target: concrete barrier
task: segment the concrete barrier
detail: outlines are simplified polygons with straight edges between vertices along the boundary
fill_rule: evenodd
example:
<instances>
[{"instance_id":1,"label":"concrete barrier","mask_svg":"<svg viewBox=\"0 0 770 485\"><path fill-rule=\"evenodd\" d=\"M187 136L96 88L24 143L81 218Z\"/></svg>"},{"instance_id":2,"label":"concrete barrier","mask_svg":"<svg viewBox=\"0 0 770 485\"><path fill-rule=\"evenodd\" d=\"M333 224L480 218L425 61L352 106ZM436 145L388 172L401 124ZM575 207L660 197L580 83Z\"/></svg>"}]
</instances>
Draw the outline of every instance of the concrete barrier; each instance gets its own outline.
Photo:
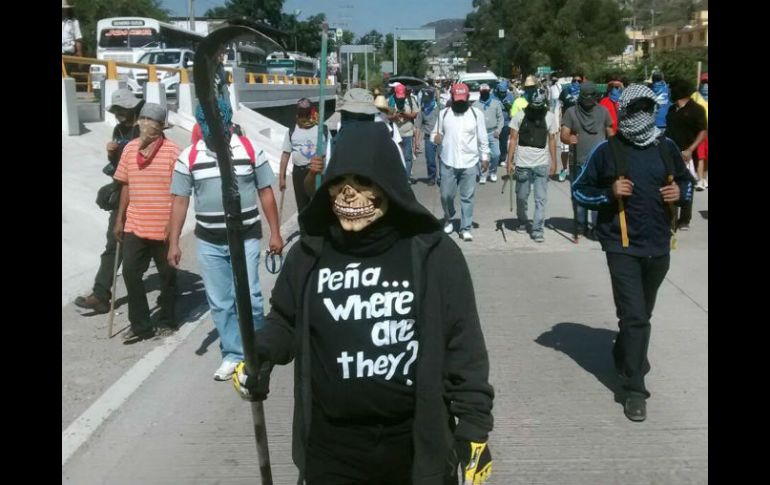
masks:
<instances>
[{"instance_id":1,"label":"concrete barrier","mask_svg":"<svg viewBox=\"0 0 770 485\"><path fill-rule=\"evenodd\" d=\"M167 109L167 102L165 88L160 82L147 82L145 85L145 92L144 97L145 101L158 104Z\"/></svg>"},{"instance_id":2,"label":"concrete barrier","mask_svg":"<svg viewBox=\"0 0 770 485\"><path fill-rule=\"evenodd\" d=\"M195 94L194 83L183 84L179 83L177 90L178 107L177 112L193 117L198 103Z\"/></svg>"},{"instance_id":3,"label":"concrete barrier","mask_svg":"<svg viewBox=\"0 0 770 485\"><path fill-rule=\"evenodd\" d=\"M62 79L62 132L70 136L76 136L80 134L79 119L78 115L75 79L67 77Z\"/></svg>"}]
</instances>

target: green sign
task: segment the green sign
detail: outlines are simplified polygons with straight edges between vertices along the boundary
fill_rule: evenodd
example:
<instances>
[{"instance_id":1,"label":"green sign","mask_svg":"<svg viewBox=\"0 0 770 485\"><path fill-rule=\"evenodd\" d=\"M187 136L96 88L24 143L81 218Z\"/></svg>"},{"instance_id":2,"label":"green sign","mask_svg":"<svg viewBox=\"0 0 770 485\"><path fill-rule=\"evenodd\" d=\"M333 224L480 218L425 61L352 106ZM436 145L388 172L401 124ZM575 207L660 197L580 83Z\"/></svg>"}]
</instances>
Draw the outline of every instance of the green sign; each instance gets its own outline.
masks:
<instances>
[{"instance_id":1,"label":"green sign","mask_svg":"<svg viewBox=\"0 0 770 485\"><path fill-rule=\"evenodd\" d=\"M537 75L546 75L551 74L552 70L550 66L538 66L537 69Z\"/></svg>"}]
</instances>

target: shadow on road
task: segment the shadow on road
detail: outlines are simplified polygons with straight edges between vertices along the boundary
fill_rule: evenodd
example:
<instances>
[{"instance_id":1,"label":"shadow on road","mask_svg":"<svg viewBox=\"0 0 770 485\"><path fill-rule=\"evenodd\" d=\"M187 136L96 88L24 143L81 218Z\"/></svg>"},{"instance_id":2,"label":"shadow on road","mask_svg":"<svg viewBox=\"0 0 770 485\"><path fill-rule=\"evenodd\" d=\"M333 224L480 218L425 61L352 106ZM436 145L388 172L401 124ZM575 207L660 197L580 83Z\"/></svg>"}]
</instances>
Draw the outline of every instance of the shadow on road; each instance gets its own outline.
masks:
<instances>
[{"instance_id":1,"label":"shadow on road","mask_svg":"<svg viewBox=\"0 0 770 485\"><path fill-rule=\"evenodd\" d=\"M617 402L621 391L621 383L615 372L612 356L612 348L618 332L603 328L594 328L583 324L567 322L563 322L555 325L548 331L540 335L535 342L543 346L562 352L571 358L582 368L593 375L614 394Z\"/></svg>"}]
</instances>

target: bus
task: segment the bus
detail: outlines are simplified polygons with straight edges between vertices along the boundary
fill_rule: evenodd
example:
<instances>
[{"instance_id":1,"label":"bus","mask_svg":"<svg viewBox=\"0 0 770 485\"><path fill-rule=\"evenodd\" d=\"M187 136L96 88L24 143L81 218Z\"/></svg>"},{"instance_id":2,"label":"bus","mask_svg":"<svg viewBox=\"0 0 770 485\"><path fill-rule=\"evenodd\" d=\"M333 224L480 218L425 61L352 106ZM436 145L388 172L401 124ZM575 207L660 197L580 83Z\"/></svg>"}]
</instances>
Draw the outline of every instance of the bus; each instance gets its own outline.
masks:
<instances>
[{"instance_id":1,"label":"bus","mask_svg":"<svg viewBox=\"0 0 770 485\"><path fill-rule=\"evenodd\" d=\"M224 64L226 72L232 72L233 67L238 67L243 69L248 73L262 74L267 72L267 61L266 51L258 46L256 42L239 40L230 44L225 51L226 57Z\"/></svg>"},{"instance_id":2,"label":"bus","mask_svg":"<svg viewBox=\"0 0 770 485\"><path fill-rule=\"evenodd\" d=\"M318 77L318 73L319 61L302 53L294 52L289 52L285 53L276 51L267 56L267 70L268 74L292 76Z\"/></svg>"},{"instance_id":3,"label":"bus","mask_svg":"<svg viewBox=\"0 0 770 485\"><path fill-rule=\"evenodd\" d=\"M134 17L114 17L98 20L96 30L97 42L96 55L97 59L136 63L143 55L152 50L172 48L188 49L194 52L205 36L201 34L150 18ZM92 85L95 89L99 89L101 81L106 78L106 67L101 65L91 65ZM131 73L131 69L118 67L118 76L120 80L127 80Z\"/></svg>"}]
</instances>

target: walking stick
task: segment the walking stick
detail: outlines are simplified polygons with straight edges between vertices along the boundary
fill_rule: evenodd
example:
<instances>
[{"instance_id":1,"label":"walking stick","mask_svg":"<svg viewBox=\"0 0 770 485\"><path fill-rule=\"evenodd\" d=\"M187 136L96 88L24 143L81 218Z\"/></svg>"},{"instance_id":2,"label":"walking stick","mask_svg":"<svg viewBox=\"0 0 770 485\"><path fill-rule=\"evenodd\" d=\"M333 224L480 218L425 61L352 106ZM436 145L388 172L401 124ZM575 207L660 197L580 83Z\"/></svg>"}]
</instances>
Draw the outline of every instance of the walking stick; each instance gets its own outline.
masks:
<instances>
[{"instance_id":1,"label":"walking stick","mask_svg":"<svg viewBox=\"0 0 770 485\"><path fill-rule=\"evenodd\" d=\"M228 136L225 132L223 121L217 105L214 76L218 61L218 52L222 46L244 35L251 35L266 39L283 50L281 46L258 30L258 26L251 22L239 19L229 21L203 39L199 46L194 58L195 68L193 72L196 94L203 108L204 116L212 135L210 141L217 156L222 185L223 204L226 217L226 229L233 273L238 322L243 344L244 359L247 373L252 376L269 373L269 362L259 363L255 350L255 335L243 235L240 196L235 176ZM272 485L272 478L263 405L262 402L251 402L251 409L262 485Z\"/></svg>"},{"instance_id":2,"label":"walking stick","mask_svg":"<svg viewBox=\"0 0 770 485\"><path fill-rule=\"evenodd\" d=\"M322 28L320 77L319 112L319 126L316 147L316 156L322 156L325 151L323 132L322 128L325 118L325 91L326 83L327 61L328 27L328 23L323 21ZM316 190L320 189L322 176L319 172L315 179L315 186Z\"/></svg>"},{"instance_id":3,"label":"walking stick","mask_svg":"<svg viewBox=\"0 0 770 485\"><path fill-rule=\"evenodd\" d=\"M284 203L285 189L285 188L280 191L280 197L279 208L278 212L279 226L281 225L282 221L282 216Z\"/></svg>"},{"instance_id":4,"label":"walking stick","mask_svg":"<svg viewBox=\"0 0 770 485\"><path fill-rule=\"evenodd\" d=\"M110 314L108 320L108 339L113 337L114 307L115 309L116 292L117 272L119 265L119 257L121 249L121 245L120 241L117 241L114 265L113 272L113 280L111 296L110 309Z\"/></svg>"},{"instance_id":5,"label":"walking stick","mask_svg":"<svg viewBox=\"0 0 770 485\"><path fill-rule=\"evenodd\" d=\"M571 184L575 181L577 169L576 164L576 144L569 144L569 165L571 178L570 185L571 202L573 210L573 242L578 245L579 241L579 236L578 207L576 202L572 196L572 189Z\"/></svg>"}]
</instances>

